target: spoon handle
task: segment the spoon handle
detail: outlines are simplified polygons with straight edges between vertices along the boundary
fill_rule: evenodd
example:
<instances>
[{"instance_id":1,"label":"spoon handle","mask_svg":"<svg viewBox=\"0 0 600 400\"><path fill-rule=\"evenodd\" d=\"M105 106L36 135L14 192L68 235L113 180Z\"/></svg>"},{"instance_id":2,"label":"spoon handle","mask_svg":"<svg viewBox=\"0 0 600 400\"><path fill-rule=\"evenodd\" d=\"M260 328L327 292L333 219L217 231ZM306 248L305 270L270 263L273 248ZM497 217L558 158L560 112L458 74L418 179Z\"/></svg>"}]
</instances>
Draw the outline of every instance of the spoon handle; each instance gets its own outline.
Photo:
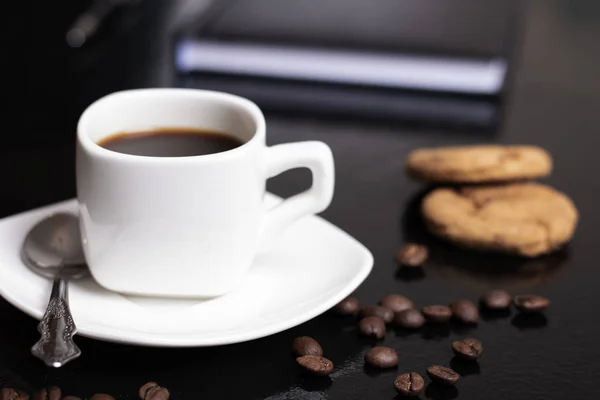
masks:
<instances>
[{"instance_id":1,"label":"spoon handle","mask_svg":"<svg viewBox=\"0 0 600 400\"><path fill-rule=\"evenodd\" d=\"M41 334L41 338L31 349L33 355L44 361L46 365L58 368L79 356L82 353L73 340L73 336L76 332L76 328L71 315L68 303L68 282L61 278L56 278L53 283L52 290L48 306L42 319L38 325L38 330Z\"/></svg>"}]
</instances>

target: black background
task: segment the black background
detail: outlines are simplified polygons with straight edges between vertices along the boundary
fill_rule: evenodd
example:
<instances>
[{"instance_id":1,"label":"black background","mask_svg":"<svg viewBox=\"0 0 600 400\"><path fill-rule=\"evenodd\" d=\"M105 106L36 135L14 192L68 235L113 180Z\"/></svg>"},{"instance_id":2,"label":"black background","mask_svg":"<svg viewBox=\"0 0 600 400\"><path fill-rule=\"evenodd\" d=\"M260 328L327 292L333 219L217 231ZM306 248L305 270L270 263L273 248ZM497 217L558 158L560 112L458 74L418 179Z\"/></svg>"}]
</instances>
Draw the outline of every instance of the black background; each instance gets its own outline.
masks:
<instances>
[{"instance_id":1,"label":"black background","mask_svg":"<svg viewBox=\"0 0 600 400\"><path fill-rule=\"evenodd\" d=\"M391 330L382 343L399 350L399 369L380 373L363 370L362 356L374 343L358 338L354 322L327 314L280 334L246 343L212 348L182 349L156 349L117 345L77 337L84 356L59 370L50 370L28 353L37 338L36 322L0 299L0 385L17 378L34 387L56 383L68 394L88 397L95 392L107 392L124 399L135 399L138 386L153 379L170 388L174 399L225 398L256 399L374 399L394 397L393 380L401 372L413 370L423 373L430 364L451 365L465 375L455 391L428 387L423 397L438 399L588 399L600 394L598 363L600 356L598 312L600 305L597 243L600 158L600 78L600 6L595 0L541 0L524 2L525 15L502 126L493 134L386 123L318 119L267 113L269 143L316 139L329 143L336 159L337 183L335 199L323 216L362 241L375 255L374 271L356 293L363 303L374 303L387 293L403 293L420 305L446 303L457 298L476 299L486 288L501 287L515 293L532 292L550 297L553 304L543 317L523 318L515 314L485 317L478 328L467 331L452 325L407 335ZM64 29L84 4L72 0L60 6L55 2L21 3L22 10L2 12L2 73L5 104L1 105L0 166L3 182L0 197L0 217L75 196L73 146L77 116L95 98L118 89L172 85L165 33L175 24L183 1L146 0L140 7L111 20L113 36L97 40L98 52L74 53L62 44ZM478 142L529 143L545 147L555 156L555 171L546 182L572 196L582 217L573 243L557 254L531 261L481 256L455 249L430 237L423 231L416 209L425 188L403 176L405 154L415 147ZM331 380L311 380L300 373L289 351L293 337L308 334L320 341L336 369ZM420 240L431 246L432 258L422 276L397 274L392 256L404 240ZM481 339L485 349L481 362L471 367L453 362L449 342L467 334ZM293 194L310 184L305 171L292 171L270 182L270 190L282 195Z\"/></svg>"}]
</instances>

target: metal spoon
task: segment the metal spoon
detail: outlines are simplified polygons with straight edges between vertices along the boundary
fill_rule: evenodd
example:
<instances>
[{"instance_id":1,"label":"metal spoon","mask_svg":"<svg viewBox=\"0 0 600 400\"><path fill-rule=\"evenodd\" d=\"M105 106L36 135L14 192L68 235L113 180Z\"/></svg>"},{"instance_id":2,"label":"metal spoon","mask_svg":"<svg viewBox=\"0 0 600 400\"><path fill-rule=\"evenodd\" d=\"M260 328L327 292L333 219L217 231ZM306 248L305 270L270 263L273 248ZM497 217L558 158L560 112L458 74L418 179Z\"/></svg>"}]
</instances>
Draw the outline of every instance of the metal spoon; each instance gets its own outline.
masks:
<instances>
[{"instance_id":1,"label":"metal spoon","mask_svg":"<svg viewBox=\"0 0 600 400\"><path fill-rule=\"evenodd\" d=\"M26 266L37 274L54 280L50 300L44 315L38 326L41 338L32 348L32 354L44 361L46 365L58 368L79 356L81 352L73 341L73 336L77 331L71 315L68 303L68 280L82 278L88 275L89 271L84 259L79 228L78 219L75 215L66 213L56 213L38 223L29 231L24 240L21 253L22 259Z\"/></svg>"}]
</instances>

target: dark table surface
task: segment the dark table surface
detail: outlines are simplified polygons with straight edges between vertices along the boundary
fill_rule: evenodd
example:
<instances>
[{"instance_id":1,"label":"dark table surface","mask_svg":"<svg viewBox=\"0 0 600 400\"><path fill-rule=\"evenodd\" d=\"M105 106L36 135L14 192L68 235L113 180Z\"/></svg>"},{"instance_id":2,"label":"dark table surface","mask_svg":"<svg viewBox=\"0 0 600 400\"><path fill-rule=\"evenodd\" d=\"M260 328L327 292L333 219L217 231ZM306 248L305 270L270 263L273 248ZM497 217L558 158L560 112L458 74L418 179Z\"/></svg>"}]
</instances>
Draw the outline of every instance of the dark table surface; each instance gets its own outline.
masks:
<instances>
[{"instance_id":1,"label":"dark table surface","mask_svg":"<svg viewBox=\"0 0 600 400\"><path fill-rule=\"evenodd\" d=\"M486 289L500 287L515 293L533 292L551 298L552 305L543 316L527 318L514 314L486 316L477 328L467 329L452 325L428 329L409 335L391 330L381 343L399 350L399 369L378 373L362 370L362 356L374 343L358 338L354 321L325 314L293 329L259 340L216 348L162 349L118 345L77 337L84 356L59 370L48 369L28 351L37 338L36 321L0 299L0 385L17 378L31 386L58 385L67 393L87 397L96 392L107 392L124 399L135 399L139 385L153 379L170 388L173 399L374 399L395 397L392 383L399 372L414 370L423 374L430 364L451 365L464 375L456 390L428 387L423 396L434 399L585 399L599 395L600 279L596 243L600 214L597 209L600 190L600 77L600 7L596 0L540 0L527 2L502 126L493 134L406 126L396 123L372 123L296 117L267 113L269 142L274 143L312 139L323 140L331 146L336 160L337 180L335 199L323 216L363 242L375 256L374 270L356 294L364 304L374 303L387 293L402 293L420 305L446 303L458 298L476 299ZM4 15L11 32L2 39L24 65L1 64L17 70L3 75L14 101L0 110L5 130L0 139L0 165L4 184L0 196L0 217L75 196L73 146L77 116L87 104L103 94L125 88L172 85L164 35L184 2L148 0L134 14L115 24L120 39L99 41L100 52L77 57L62 45L61 34L82 5L75 2L50 18L51 2L32 6L23 20ZM426 187L407 179L402 171L406 153L417 147L481 142L538 144L553 153L556 169L546 182L572 196L582 218L573 241L560 253L529 261L480 255L458 250L425 234L418 216L418 201ZM341 371L331 380L311 380L300 373L289 351L293 337L309 334L320 341L329 357ZM422 241L431 247L432 259L422 275L398 274L392 257L401 243L408 240ZM469 366L452 360L451 341L466 335L478 337L486 347L480 362ZM286 196L309 185L308 174L295 170L270 182L270 190Z\"/></svg>"}]
</instances>

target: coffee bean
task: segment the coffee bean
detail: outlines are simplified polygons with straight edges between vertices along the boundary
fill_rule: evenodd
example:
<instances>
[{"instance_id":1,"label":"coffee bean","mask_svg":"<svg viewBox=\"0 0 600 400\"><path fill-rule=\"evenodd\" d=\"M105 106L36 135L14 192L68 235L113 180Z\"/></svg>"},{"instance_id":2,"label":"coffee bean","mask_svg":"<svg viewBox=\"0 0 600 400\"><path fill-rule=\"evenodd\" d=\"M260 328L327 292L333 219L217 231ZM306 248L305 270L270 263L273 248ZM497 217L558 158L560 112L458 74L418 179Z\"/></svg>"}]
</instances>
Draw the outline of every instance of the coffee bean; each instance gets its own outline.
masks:
<instances>
[{"instance_id":1,"label":"coffee bean","mask_svg":"<svg viewBox=\"0 0 600 400\"><path fill-rule=\"evenodd\" d=\"M413 309L407 309L409 310L404 310L395 314L394 320L394 324L397 326L408 329L416 329L422 327L425 323L425 319L423 315L420 311Z\"/></svg>"},{"instance_id":2,"label":"coffee bean","mask_svg":"<svg viewBox=\"0 0 600 400\"><path fill-rule=\"evenodd\" d=\"M394 383L394 387L399 394L405 396L416 396L420 394L424 387L424 381L420 374L413 372L409 372L401 375L397 377Z\"/></svg>"},{"instance_id":3,"label":"coffee bean","mask_svg":"<svg viewBox=\"0 0 600 400\"><path fill-rule=\"evenodd\" d=\"M37 392L34 398L34 400L61 400L62 397L60 388L59 388L55 386L51 386L53 387L44 388Z\"/></svg>"},{"instance_id":4,"label":"coffee bean","mask_svg":"<svg viewBox=\"0 0 600 400\"><path fill-rule=\"evenodd\" d=\"M480 357L483 350L482 344L479 340L472 338L468 338L461 340L452 342L452 348L454 352L458 357L469 360L474 360Z\"/></svg>"},{"instance_id":5,"label":"coffee bean","mask_svg":"<svg viewBox=\"0 0 600 400\"><path fill-rule=\"evenodd\" d=\"M146 396L143 400L169 400L170 396L169 392L166 388L158 386L148 390Z\"/></svg>"},{"instance_id":6,"label":"coffee bean","mask_svg":"<svg viewBox=\"0 0 600 400\"><path fill-rule=\"evenodd\" d=\"M452 311L449 307L441 305L433 305L429 306L423 307L422 312L426 319L431 322L445 322L449 320L452 315Z\"/></svg>"},{"instance_id":7,"label":"coffee bean","mask_svg":"<svg viewBox=\"0 0 600 400\"><path fill-rule=\"evenodd\" d=\"M401 295L397 294L391 294L386 296L380 301L380 305L389 309L396 313L404 310L413 308L414 306L413 302L409 299Z\"/></svg>"},{"instance_id":8,"label":"coffee bean","mask_svg":"<svg viewBox=\"0 0 600 400\"><path fill-rule=\"evenodd\" d=\"M360 310L360 317L363 318L371 316L375 316L379 317L384 320L385 323L390 323L394 316L394 312L390 309L386 307L377 305L373 306L368 306Z\"/></svg>"},{"instance_id":9,"label":"coffee bean","mask_svg":"<svg viewBox=\"0 0 600 400\"><path fill-rule=\"evenodd\" d=\"M452 316L459 321L463 323L470 324L477 324L479 321L479 312L475 304L468 300L461 300L463 299L452 302L449 306L452 312Z\"/></svg>"},{"instance_id":10,"label":"coffee bean","mask_svg":"<svg viewBox=\"0 0 600 400\"><path fill-rule=\"evenodd\" d=\"M360 304L357 298L353 297L347 297L335 306L334 310L337 314L345 316L350 315L356 315L360 308Z\"/></svg>"},{"instance_id":11,"label":"coffee bean","mask_svg":"<svg viewBox=\"0 0 600 400\"><path fill-rule=\"evenodd\" d=\"M41 389L37 392L34 395L34 396L33 400L48 400L48 394L47 389L43 388L44 389Z\"/></svg>"},{"instance_id":12,"label":"coffee bean","mask_svg":"<svg viewBox=\"0 0 600 400\"><path fill-rule=\"evenodd\" d=\"M80 397L72 396L66 396L61 400L83 400Z\"/></svg>"},{"instance_id":13,"label":"coffee bean","mask_svg":"<svg viewBox=\"0 0 600 400\"><path fill-rule=\"evenodd\" d=\"M92 400L115 400L115 398L114 397L107 394L99 393L98 394L94 394L91 399Z\"/></svg>"},{"instance_id":14,"label":"coffee bean","mask_svg":"<svg viewBox=\"0 0 600 400\"><path fill-rule=\"evenodd\" d=\"M307 371L313 374L321 376L325 376L329 375L332 371L334 366L332 362L325 357L319 356L308 355L306 356L298 357L296 360L300 366L301 366Z\"/></svg>"},{"instance_id":15,"label":"coffee bean","mask_svg":"<svg viewBox=\"0 0 600 400\"><path fill-rule=\"evenodd\" d=\"M442 384L447 385L455 385L461 376L453 370L449 368L438 365L434 365L427 368L427 375L431 378L433 382Z\"/></svg>"},{"instance_id":16,"label":"coffee bean","mask_svg":"<svg viewBox=\"0 0 600 400\"><path fill-rule=\"evenodd\" d=\"M386 333L386 328L384 320L379 317L365 317L359 321L359 333L363 336L370 337L374 337L378 339L383 338Z\"/></svg>"},{"instance_id":17,"label":"coffee bean","mask_svg":"<svg viewBox=\"0 0 600 400\"><path fill-rule=\"evenodd\" d=\"M308 355L322 356L323 352L322 348L318 342L312 338L307 336L303 336L295 339L292 346L293 352L297 357Z\"/></svg>"},{"instance_id":18,"label":"coffee bean","mask_svg":"<svg viewBox=\"0 0 600 400\"><path fill-rule=\"evenodd\" d=\"M550 301L546 298L540 296L534 295L516 295L513 300L515 305L519 311L527 313L530 312L538 312L543 310L550 305Z\"/></svg>"},{"instance_id":19,"label":"coffee bean","mask_svg":"<svg viewBox=\"0 0 600 400\"><path fill-rule=\"evenodd\" d=\"M17 395L18 397L18 392L15 390L11 388L2 388L2 390L0 392L0 399L3 400L12 400L16 398Z\"/></svg>"},{"instance_id":20,"label":"coffee bean","mask_svg":"<svg viewBox=\"0 0 600 400\"><path fill-rule=\"evenodd\" d=\"M428 252L427 248L421 245L410 243L403 246L396 254L396 260L400 265L408 267L419 267L427 260L428 256Z\"/></svg>"},{"instance_id":21,"label":"coffee bean","mask_svg":"<svg viewBox=\"0 0 600 400\"><path fill-rule=\"evenodd\" d=\"M140 387L138 393L140 400L169 400L170 394L167 389L160 386L154 382L148 382Z\"/></svg>"},{"instance_id":22,"label":"coffee bean","mask_svg":"<svg viewBox=\"0 0 600 400\"><path fill-rule=\"evenodd\" d=\"M13 388L4 387L0 392L0 400L28 400L29 396L28 395L17 390Z\"/></svg>"},{"instance_id":23,"label":"coffee bean","mask_svg":"<svg viewBox=\"0 0 600 400\"><path fill-rule=\"evenodd\" d=\"M482 296L481 301L482 305L489 309L494 310L499 310L506 309L510 306L512 299L509 293L504 290L492 290L487 292Z\"/></svg>"},{"instance_id":24,"label":"coffee bean","mask_svg":"<svg viewBox=\"0 0 600 400\"><path fill-rule=\"evenodd\" d=\"M144 400L147 392L151 389L159 386L157 383L153 382L148 382L143 385L140 388L138 392L138 393L140 400Z\"/></svg>"},{"instance_id":25,"label":"coffee bean","mask_svg":"<svg viewBox=\"0 0 600 400\"><path fill-rule=\"evenodd\" d=\"M366 364L372 367L379 368L390 368L396 366L398 363L398 356L397 352L393 349L388 347L379 346L371 349L367 352L364 358Z\"/></svg>"}]
</instances>

